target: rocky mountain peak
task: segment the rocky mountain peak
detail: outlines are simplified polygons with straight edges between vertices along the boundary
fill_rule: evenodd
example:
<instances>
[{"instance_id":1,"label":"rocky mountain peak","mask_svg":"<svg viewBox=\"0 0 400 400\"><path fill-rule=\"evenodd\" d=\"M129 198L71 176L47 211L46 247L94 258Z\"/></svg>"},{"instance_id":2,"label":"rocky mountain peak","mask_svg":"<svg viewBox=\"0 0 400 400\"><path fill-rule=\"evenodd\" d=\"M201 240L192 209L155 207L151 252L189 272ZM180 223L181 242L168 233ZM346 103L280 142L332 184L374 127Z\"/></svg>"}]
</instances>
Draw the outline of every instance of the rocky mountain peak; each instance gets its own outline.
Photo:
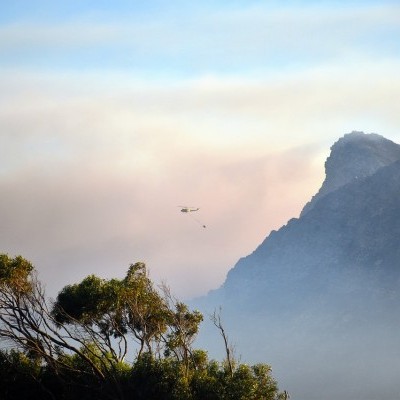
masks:
<instances>
[{"instance_id":1,"label":"rocky mountain peak","mask_svg":"<svg viewBox=\"0 0 400 400\"><path fill-rule=\"evenodd\" d=\"M379 168L390 165L400 159L400 145L397 144L377 134L372 133L368 134L358 131L354 131L345 135L332 145L330 155L325 163L325 173L326 177L320 190L303 209L301 215L304 215L312 209L314 205L320 198L333 191L357 179L362 179L375 173Z\"/></svg>"},{"instance_id":2,"label":"rocky mountain peak","mask_svg":"<svg viewBox=\"0 0 400 400\"><path fill-rule=\"evenodd\" d=\"M246 350L247 357L256 361L264 356L274 367L280 382L299 399L351 400L380 399L389 400L398 398L397 376L400 368L398 333L400 329L400 146L378 135L353 132L339 139L331 148L331 153L325 164L326 178L320 191L303 212L304 216L292 219L278 230L273 232L249 255L240 259L228 273L225 283L195 305L206 315L221 307L223 311L227 330L233 333L235 344ZM210 326L208 343L218 343L212 334L214 327Z\"/></svg>"}]
</instances>

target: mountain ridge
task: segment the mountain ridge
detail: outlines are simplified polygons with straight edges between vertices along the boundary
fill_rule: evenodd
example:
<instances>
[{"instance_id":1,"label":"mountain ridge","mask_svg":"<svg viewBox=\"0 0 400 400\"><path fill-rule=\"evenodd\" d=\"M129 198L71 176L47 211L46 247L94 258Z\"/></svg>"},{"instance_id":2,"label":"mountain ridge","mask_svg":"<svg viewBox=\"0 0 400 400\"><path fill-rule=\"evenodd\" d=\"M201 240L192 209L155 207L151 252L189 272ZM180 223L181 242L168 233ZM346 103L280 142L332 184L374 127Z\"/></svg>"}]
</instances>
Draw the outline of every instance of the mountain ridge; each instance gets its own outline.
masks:
<instances>
[{"instance_id":1,"label":"mountain ridge","mask_svg":"<svg viewBox=\"0 0 400 400\"><path fill-rule=\"evenodd\" d=\"M320 189L304 207L300 215L301 216L310 210L316 201L323 196L356 179L360 179L373 174L380 168L388 165L400 159L400 145L396 144L380 135L374 133L366 134L360 131L353 131L342 137L331 146L331 153L325 163L325 179Z\"/></svg>"},{"instance_id":2,"label":"mountain ridge","mask_svg":"<svg viewBox=\"0 0 400 400\"><path fill-rule=\"evenodd\" d=\"M293 218L278 230L271 232L252 253L240 259L228 273L223 285L198 302L202 311L210 313L221 305L227 326L239 348L246 349L246 354L257 362L262 354L278 371L278 379L301 400L322 399L313 392L313 387L305 384L303 375L299 370L306 356L307 373L319 379L323 388L329 391L324 400L343 398L350 400L394 400L398 394L392 370L388 370L387 365L400 371L400 361L392 355L400 352L400 347L395 333L400 327L400 201L400 157L396 160L400 146L378 135L371 136L358 132L354 132L334 143L326 164L327 178L324 182L326 192L313 197L311 206L297 218ZM355 144L362 149L359 154L368 154L362 159L345 160L348 164L355 160L355 168L347 168L342 179L332 179L332 174L342 174L334 166L344 164L336 154L356 154L358 149L345 149ZM345 381L349 375L355 377L340 388L334 387L331 377L333 373ZM349 366L361 361L367 366L351 370ZM328 369L321 354L331 358L332 364ZM383 371L372 377L368 371L378 367ZM364 353L369 346L370 357ZM362 390L356 385L364 385Z\"/></svg>"}]
</instances>

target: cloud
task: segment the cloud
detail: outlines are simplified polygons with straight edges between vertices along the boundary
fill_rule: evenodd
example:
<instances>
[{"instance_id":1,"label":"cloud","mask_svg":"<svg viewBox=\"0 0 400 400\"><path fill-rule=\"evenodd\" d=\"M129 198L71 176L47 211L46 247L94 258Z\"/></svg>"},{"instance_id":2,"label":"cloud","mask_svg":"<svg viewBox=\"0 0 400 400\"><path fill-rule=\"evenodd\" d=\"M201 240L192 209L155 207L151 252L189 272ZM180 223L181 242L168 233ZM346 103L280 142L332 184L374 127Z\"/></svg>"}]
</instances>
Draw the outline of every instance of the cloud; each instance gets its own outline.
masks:
<instances>
[{"instance_id":1,"label":"cloud","mask_svg":"<svg viewBox=\"0 0 400 400\"><path fill-rule=\"evenodd\" d=\"M15 94L14 100L2 110L0 117L2 131L0 189L3 194L0 206L2 251L23 255L33 260L53 292L65 284L91 273L107 276L123 275L129 263L139 260L146 261L156 280L167 280L177 292L185 296L203 293L223 280L226 271L234 262L262 239L269 226L277 227L282 218L276 208L274 216L268 215L277 204L274 188L285 186L276 165L285 165L286 154L269 150L254 159L252 151L237 152L244 140L222 150L222 141L214 145L211 132L202 138L195 126L207 115L207 110L194 112L194 100L184 108L188 93L170 91L168 103L164 102L163 91L138 96L134 94L90 99L58 95L42 86L42 90L31 97ZM208 226L204 230L195 219L180 213L177 206L183 203L201 206L201 211L194 217ZM309 171L309 159L302 161L290 154L287 163L296 161L295 171ZM281 202L279 206L283 210L288 203ZM259 219L266 215L266 222L261 224ZM295 208L292 197L288 206ZM287 183L289 173L283 176Z\"/></svg>"},{"instance_id":2,"label":"cloud","mask_svg":"<svg viewBox=\"0 0 400 400\"><path fill-rule=\"evenodd\" d=\"M52 291L91 272L108 277L123 274L129 263L139 260L147 261L153 277L159 280L165 280L181 295L188 296L201 293L222 281L227 268L233 264L238 256L251 250L253 246L262 240L266 226L279 227L281 209L299 207L293 195L280 202L276 196L285 191L285 187L291 180L295 189L310 167L306 159L284 154L262 160L229 160L192 153L191 157L172 165L167 165L163 174L158 177L120 174L118 170L87 169L82 165L50 172L42 169L21 172L0 181L2 199L0 210L2 221L1 240L4 251L24 255L34 261ZM181 214L177 205L187 202L202 207L193 219L190 215ZM290 163L298 175L292 180L283 167L277 174L276 166ZM200 227L204 222L206 229ZM259 219L265 219L261 225Z\"/></svg>"},{"instance_id":3,"label":"cloud","mask_svg":"<svg viewBox=\"0 0 400 400\"><path fill-rule=\"evenodd\" d=\"M195 79L159 81L139 81L128 74L112 75L71 74L67 75L26 73L22 71L3 70L1 75L0 114L0 187L1 251L22 255L34 261L52 293L92 272L105 277L123 276L130 262L146 261L155 280L166 280L178 295L188 297L206 292L222 283L227 271L241 257L251 252L272 229L277 229L289 219L298 216L302 207L318 189L323 179L323 163L331 145L341 135L354 129L378 132L397 142L399 119L395 100L400 90L397 64L378 62L361 69L356 65L350 69L338 66L321 67L290 74L286 72L263 78L206 76ZM177 206L182 204L200 206L200 211L194 217L180 213Z\"/></svg>"}]
</instances>

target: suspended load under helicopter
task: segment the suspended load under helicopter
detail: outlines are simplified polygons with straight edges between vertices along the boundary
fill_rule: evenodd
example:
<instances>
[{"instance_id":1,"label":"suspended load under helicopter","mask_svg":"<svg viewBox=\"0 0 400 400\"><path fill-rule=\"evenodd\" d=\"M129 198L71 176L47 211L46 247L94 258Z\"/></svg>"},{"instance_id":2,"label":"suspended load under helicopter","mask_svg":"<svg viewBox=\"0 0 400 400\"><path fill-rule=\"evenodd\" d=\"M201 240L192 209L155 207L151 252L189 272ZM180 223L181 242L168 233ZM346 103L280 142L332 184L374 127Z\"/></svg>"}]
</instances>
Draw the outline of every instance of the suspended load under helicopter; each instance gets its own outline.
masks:
<instances>
[{"instance_id":1,"label":"suspended load under helicopter","mask_svg":"<svg viewBox=\"0 0 400 400\"><path fill-rule=\"evenodd\" d=\"M179 206L177 206L181 208L181 210L179 210L183 213L186 213L190 215L191 219L192 218L204 228L206 228L206 225L205 225L192 215L191 214L199 210L201 208L197 207Z\"/></svg>"}]
</instances>

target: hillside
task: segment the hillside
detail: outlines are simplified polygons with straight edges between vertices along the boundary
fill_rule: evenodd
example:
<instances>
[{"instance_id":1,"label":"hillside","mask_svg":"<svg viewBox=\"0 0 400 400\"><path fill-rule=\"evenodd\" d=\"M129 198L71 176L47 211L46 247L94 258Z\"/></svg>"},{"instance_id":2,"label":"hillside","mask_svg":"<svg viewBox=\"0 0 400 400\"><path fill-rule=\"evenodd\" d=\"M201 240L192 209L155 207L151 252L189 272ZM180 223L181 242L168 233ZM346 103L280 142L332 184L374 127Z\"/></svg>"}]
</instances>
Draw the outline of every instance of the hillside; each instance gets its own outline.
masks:
<instances>
[{"instance_id":1,"label":"hillside","mask_svg":"<svg viewBox=\"0 0 400 400\"><path fill-rule=\"evenodd\" d=\"M299 400L326 399L369 400L398 398L397 372L400 368L400 346L396 332L400 325L400 245L400 146L378 135L352 132L335 143L325 165L326 178L320 190L304 208L299 218L294 218L277 231L271 232L253 253L241 259L229 272L223 286L197 302L205 313L222 306L224 318L232 339L245 357L255 361L259 359L268 360L274 367L279 380Z\"/></svg>"}]
</instances>

